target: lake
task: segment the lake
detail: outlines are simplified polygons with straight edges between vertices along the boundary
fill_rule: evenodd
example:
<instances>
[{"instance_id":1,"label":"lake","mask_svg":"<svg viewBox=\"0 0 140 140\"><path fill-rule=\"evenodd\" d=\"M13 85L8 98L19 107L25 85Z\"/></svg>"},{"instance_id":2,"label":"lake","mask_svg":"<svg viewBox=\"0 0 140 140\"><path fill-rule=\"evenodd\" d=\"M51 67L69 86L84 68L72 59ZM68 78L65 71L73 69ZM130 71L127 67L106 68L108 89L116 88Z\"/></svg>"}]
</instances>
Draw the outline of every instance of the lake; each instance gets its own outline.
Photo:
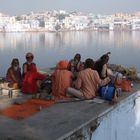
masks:
<instances>
[{"instance_id":1,"label":"lake","mask_svg":"<svg viewBox=\"0 0 140 140\"><path fill-rule=\"evenodd\" d=\"M54 67L57 62L62 59L70 60L76 53L80 53L82 57L82 62L87 58L92 58L96 60L103 54L109 51L111 52L109 63L121 64L128 67L136 67L140 72L140 42L139 44L140 36L140 31L135 31L115 32L111 31L107 32L106 31L102 32L90 31L81 31L77 32L73 31L73 32L50 33L41 32L23 33L0 33L0 76L5 76L7 69L10 65L12 58L18 57L20 61L20 67L25 61L25 54L28 52L32 52L35 57L34 61L39 69L50 67Z\"/></svg>"}]
</instances>

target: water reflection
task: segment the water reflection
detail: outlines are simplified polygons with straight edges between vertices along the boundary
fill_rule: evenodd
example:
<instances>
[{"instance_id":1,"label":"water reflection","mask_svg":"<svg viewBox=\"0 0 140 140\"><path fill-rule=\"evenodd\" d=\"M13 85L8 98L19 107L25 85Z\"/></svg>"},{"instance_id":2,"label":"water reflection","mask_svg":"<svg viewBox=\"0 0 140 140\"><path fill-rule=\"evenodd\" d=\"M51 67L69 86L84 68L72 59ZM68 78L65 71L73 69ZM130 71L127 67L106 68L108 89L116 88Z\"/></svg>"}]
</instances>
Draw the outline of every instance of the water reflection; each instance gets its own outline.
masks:
<instances>
[{"instance_id":1,"label":"water reflection","mask_svg":"<svg viewBox=\"0 0 140 140\"><path fill-rule=\"evenodd\" d=\"M112 52L111 56L110 63L114 63L121 64L128 66L134 66L140 70L139 62L138 61L140 58L140 47L139 40L140 32L136 31L132 32L112 32L114 31L106 32L88 32L84 31L86 32L72 32L50 33L1 33L0 36L1 40L0 43L0 66L1 68L0 75L4 75L7 68L10 64L12 58L17 56L20 60L21 64L25 61L24 58L25 53L29 51L33 52L35 55L35 61L37 64L39 68L49 67L53 66L61 59L69 59L74 56L74 54L78 52L81 53L83 60L88 57L92 57L95 60L102 54L106 52L106 51L110 51Z\"/></svg>"}]
</instances>

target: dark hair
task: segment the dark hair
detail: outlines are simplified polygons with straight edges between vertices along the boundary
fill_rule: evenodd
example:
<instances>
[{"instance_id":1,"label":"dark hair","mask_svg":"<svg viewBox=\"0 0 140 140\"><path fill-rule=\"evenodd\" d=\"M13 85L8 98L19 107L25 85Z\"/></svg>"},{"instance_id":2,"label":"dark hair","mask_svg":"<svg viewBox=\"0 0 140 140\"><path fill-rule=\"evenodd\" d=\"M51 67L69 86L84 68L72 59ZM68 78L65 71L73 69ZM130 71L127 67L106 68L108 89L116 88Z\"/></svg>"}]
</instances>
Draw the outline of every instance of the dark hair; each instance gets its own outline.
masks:
<instances>
[{"instance_id":1,"label":"dark hair","mask_svg":"<svg viewBox=\"0 0 140 140\"><path fill-rule=\"evenodd\" d=\"M100 58L101 62L103 65L107 63L109 60L109 54L111 54L111 52L107 52L107 53L101 56Z\"/></svg>"},{"instance_id":2,"label":"dark hair","mask_svg":"<svg viewBox=\"0 0 140 140\"><path fill-rule=\"evenodd\" d=\"M102 60L109 59L109 56L105 54L106 55L101 56L100 59Z\"/></svg>"},{"instance_id":3,"label":"dark hair","mask_svg":"<svg viewBox=\"0 0 140 140\"><path fill-rule=\"evenodd\" d=\"M79 57L79 61L81 59L81 55L78 53L74 56L74 60L76 57Z\"/></svg>"},{"instance_id":4,"label":"dark hair","mask_svg":"<svg viewBox=\"0 0 140 140\"><path fill-rule=\"evenodd\" d=\"M91 68L92 70L94 66L94 62L93 59L89 58L85 60L84 66L85 70L87 68Z\"/></svg>"},{"instance_id":5,"label":"dark hair","mask_svg":"<svg viewBox=\"0 0 140 140\"><path fill-rule=\"evenodd\" d=\"M11 61L11 65L12 67L15 63L19 65L19 61L18 58L13 58L12 63Z\"/></svg>"},{"instance_id":6,"label":"dark hair","mask_svg":"<svg viewBox=\"0 0 140 140\"><path fill-rule=\"evenodd\" d=\"M31 58L33 59L34 57L34 55L30 52L29 51L26 55L26 59Z\"/></svg>"},{"instance_id":7,"label":"dark hair","mask_svg":"<svg viewBox=\"0 0 140 140\"><path fill-rule=\"evenodd\" d=\"M106 54L102 56L101 55L100 59L104 65L105 64L108 62L109 58L110 57Z\"/></svg>"}]
</instances>

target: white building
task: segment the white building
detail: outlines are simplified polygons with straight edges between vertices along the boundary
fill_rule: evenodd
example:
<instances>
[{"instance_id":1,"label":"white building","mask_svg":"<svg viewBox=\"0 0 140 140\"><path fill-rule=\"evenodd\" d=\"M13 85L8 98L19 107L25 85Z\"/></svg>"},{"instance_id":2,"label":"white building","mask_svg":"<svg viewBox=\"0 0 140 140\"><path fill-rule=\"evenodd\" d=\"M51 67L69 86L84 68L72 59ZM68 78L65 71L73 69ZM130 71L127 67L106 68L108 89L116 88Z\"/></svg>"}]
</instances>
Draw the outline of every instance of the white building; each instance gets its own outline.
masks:
<instances>
[{"instance_id":1,"label":"white building","mask_svg":"<svg viewBox=\"0 0 140 140\"><path fill-rule=\"evenodd\" d=\"M59 24L59 20L58 19L54 17L50 17L50 18L45 20L45 29L49 31L56 31L55 27L56 27L57 24Z\"/></svg>"},{"instance_id":2,"label":"white building","mask_svg":"<svg viewBox=\"0 0 140 140\"><path fill-rule=\"evenodd\" d=\"M6 23L10 23L10 16L5 15L1 13L0 14L0 30L3 30L4 26L8 24Z\"/></svg>"},{"instance_id":3,"label":"white building","mask_svg":"<svg viewBox=\"0 0 140 140\"><path fill-rule=\"evenodd\" d=\"M131 29L134 30L140 30L140 19L132 19L131 24Z\"/></svg>"},{"instance_id":4,"label":"white building","mask_svg":"<svg viewBox=\"0 0 140 140\"><path fill-rule=\"evenodd\" d=\"M39 20L29 20L31 30L32 29L38 29L40 25L40 24Z\"/></svg>"},{"instance_id":5,"label":"white building","mask_svg":"<svg viewBox=\"0 0 140 140\"><path fill-rule=\"evenodd\" d=\"M5 31L8 32L17 32L24 31L23 28L22 24L18 23L10 24L11 23L7 24L4 28Z\"/></svg>"},{"instance_id":6,"label":"white building","mask_svg":"<svg viewBox=\"0 0 140 140\"><path fill-rule=\"evenodd\" d=\"M9 32L18 32L29 31L31 29L30 26L29 22L28 22L25 20L26 21L22 20L21 21L11 22L13 23L8 23L8 24L4 26L4 31Z\"/></svg>"},{"instance_id":7,"label":"white building","mask_svg":"<svg viewBox=\"0 0 140 140\"><path fill-rule=\"evenodd\" d=\"M66 17L63 22L64 22L65 26L66 29L75 30L82 30L88 27L89 22L90 22L87 16L74 15L70 15L70 17Z\"/></svg>"}]
</instances>

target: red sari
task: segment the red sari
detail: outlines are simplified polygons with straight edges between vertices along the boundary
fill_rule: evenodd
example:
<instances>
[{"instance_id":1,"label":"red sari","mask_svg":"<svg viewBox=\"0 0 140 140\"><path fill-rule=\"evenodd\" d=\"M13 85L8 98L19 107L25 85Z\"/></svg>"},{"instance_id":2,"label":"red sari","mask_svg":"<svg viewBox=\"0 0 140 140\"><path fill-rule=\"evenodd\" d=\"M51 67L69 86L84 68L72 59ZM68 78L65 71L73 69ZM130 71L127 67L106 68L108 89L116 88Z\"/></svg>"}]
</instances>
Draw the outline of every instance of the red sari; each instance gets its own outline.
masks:
<instances>
[{"instance_id":1,"label":"red sari","mask_svg":"<svg viewBox=\"0 0 140 140\"><path fill-rule=\"evenodd\" d=\"M30 65L30 69L29 67L30 70L25 73L22 85L22 91L23 93L32 94L36 94L38 90L37 81L40 80L44 80L46 76L42 74L41 74L38 72L37 71L36 65L33 63L31 64Z\"/></svg>"}]
</instances>

